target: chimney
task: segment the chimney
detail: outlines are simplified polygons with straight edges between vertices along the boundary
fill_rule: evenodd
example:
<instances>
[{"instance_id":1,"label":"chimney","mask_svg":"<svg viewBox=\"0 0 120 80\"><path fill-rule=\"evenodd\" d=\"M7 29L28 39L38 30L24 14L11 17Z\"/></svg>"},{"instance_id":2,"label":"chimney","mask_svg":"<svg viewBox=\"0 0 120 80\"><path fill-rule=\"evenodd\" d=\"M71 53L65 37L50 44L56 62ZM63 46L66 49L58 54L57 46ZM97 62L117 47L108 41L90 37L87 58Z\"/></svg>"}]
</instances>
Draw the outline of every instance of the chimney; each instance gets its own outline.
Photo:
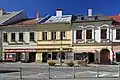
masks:
<instances>
[{"instance_id":1,"label":"chimney","mask_svg":"<svg viewBox=\"0 0 120 80\"><path fill-rule=\"evenodd\" d=\"M60 8L59 7L56 11L56 16L57 16L61 17L62 15L62 9Z\"/></svg>"},{"instance_id":2,"label":"chimney","mask_svg":"<svg viewBox=\"0 0 120 80\"><path fill-rule=\"evenodd\" d=\"M4 14L4 9L1 8L0 11L0 16Z\"/></svg>"},{"instance_id":3,"label":"chimney","mask_svg":"<svg viewBox=\"0 0 120 80\"><path fill-rule=\"evenodd\" d=\"M92 9L88 9L88 16L92 16Z\"/></svg>"},{"instance_id":4,"label":"chimney","mask_svg":"<svg viewBox=\"0 0 120 80\"><path fill-rule=\"evenodd\" d=\"M39 20L40 19L40 15L39 11L37 11L36 16L36 20Z\"/></svg>"}]
</instances>

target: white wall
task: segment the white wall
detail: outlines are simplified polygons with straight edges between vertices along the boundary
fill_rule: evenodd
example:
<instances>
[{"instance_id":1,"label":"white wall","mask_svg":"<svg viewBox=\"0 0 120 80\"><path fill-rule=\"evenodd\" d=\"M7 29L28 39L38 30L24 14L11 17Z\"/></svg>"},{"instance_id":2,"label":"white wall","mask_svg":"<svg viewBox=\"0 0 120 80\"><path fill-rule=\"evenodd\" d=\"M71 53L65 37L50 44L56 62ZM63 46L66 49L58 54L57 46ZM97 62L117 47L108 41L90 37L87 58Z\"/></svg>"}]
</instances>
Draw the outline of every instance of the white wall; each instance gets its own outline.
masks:
<instances>
[{"instance_id":1,"label":"white wall","mask_svg":"<svg viewBox=\"0 0 120 80\"><path fill-rule=\"evenodd\" d=\"M22 49L27 48L37 48L37 42L38 38L37 40L38 36L38 33L35 26L30 27L26 26L28 27L13 27L3 28L2 35L4 33L8 33L8 43L4 42L2 42L3 50L5 49L14 48L12 49L19 48L24 48ZM35 42L30 42L29 39L29 33L31 32L35 32L34 36ZM14 32L16 33L16 43L12 42L11 41L11 33ZM19 42L19 32L23 32L23 38L24 42ZM16 44L14 45L9 45L12 43ZM19 44L19 43L23 43L24 44ZM2 36L3 38L3 35ZM29 44L26 44L27 43Z\"/></svg>"}]
</instances>

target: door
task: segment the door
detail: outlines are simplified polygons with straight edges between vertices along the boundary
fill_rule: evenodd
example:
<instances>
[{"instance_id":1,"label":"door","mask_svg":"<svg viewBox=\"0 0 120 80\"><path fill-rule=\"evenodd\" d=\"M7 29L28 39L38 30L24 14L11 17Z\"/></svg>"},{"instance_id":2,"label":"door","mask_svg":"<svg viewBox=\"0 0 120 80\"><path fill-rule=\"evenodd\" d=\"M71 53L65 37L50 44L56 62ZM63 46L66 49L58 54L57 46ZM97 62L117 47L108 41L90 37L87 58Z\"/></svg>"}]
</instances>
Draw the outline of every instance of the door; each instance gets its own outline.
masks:
<instances>
[{"instance_id":1,"label":"door","mask_svg":"<svg viewBox=\"0 0 120 80\"><path fill-rule=\"evenodd\" d=\"M101 49L100 56L100 63L103 64L110 64L110 51L107 49L103 49L102 51Z\"/></svg>"},{"instance_id":2,"label":"door","mask_svg":"<svg viewBox=\"0 0 120 80\"><path fill-rule=\"evenodd\" d=\"M42 61L43 63L47 63L47 53L45 51L42 55Z\"/></svg>"},{"instance_id":3,"label":"door","mask_svg":"<svg viewBox=\"0 0 120 80\"><path fill-rule=\"evenodd\" d=\"M90 63L94 63L94 53L88 53L89 64Z\"/></svg>"}]
</instances>

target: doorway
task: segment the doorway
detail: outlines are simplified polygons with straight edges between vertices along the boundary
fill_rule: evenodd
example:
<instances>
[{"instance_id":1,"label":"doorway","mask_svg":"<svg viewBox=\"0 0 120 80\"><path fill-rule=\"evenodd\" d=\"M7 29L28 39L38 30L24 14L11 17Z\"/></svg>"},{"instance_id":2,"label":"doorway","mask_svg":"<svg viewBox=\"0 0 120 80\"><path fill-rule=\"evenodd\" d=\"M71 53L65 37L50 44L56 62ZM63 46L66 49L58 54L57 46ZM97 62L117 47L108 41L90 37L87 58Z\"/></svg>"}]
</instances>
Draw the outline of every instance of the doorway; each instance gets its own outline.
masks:
<instances>
[{"instance_id":1,"label":"doorway","mask_svg":"<svg viewBox=\"0 0 120 80\"><path fill-rule=\"evenodd\" d=\"M36 53L34 52L30 52L29 55L29 61L31 62L35 62L36 58Z\"/></svg>"},{"instance_id":2,"label":"doorway","mask_svg":"<svg viewBox=\"0 0 120 80\"><path fill-rule=\"evenodd\" d=\"M21 54L23 53L16 53L16 61L21 61Z\"/></svg>"},{"instance_id":3,"label":"doorway","mask_svg":"<svg viewBox=\"0 0 120 80\"><path fill-rule=\"evenodd\" d=\"M95 57L94 53L88 53L88 57L89 63L94 63L94 55Z\"/></svg>"},{"instance_id":4,"label":"doorway","mask_svg":"<svg viewBox=\"0 0 120 80\"><path fill-rule=\"evenodd\" d=\"M42 57L42 63L47 63L47 57L48 59L47 54L46 52L45 52L43 52Z\"/></svg>"},{"instance_id":5,"label":"doorway","mask_svg":"<svg viewBox=\"0 0 120 80\"><path fill-rule=\"evenodd\" d=\"M102 49L100 52L100 63L103 64L110 64L110 51L107 49Z\"/></svg>"}]
</instances>

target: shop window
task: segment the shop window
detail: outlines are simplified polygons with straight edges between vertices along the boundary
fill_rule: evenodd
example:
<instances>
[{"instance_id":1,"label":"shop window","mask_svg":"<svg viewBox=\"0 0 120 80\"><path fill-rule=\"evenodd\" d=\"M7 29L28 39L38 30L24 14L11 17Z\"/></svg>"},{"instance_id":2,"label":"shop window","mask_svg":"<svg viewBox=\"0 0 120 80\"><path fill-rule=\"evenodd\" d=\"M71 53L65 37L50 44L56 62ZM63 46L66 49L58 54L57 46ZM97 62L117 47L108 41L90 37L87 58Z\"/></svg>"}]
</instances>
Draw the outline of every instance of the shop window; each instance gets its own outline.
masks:
<instances>
[{"instance_id":1,"label":"shop window","mask_svg":"<svg viewBox=\"0 0 120 80\"><path fill-rule=\"evenodd\" d=\"M101 39L107 39L107 29L101 29Z\"/></svg>"},{"instance_id":2,"label":"shop window","mask_svg":"<svg viewBox=\"0 0 120 80\"><path fill-rule=\"evenodd\" d=\"M66 39L65 38L65 32L60 32L60 40Z\"/></svg>"},{"instance_id":3,"label":"shop window","mask_svg":"<svg viewBox=\"0 0 120 80\"><path fill-rule=\"evenodd\" d=\"M35 41L34 36L34 32L30 32L30 41Z\"/></svg>"},{"instance_id":4,"label":"shop window","mask_svg":"<svg viewBox=\"0 0 120 80\"><path fill-rule=\"evenodd\" d=\"M74 53L74 60L83 60L87 58L88 56L88 54L86 53Z\"/></svg>"},{"instance_id":5,"label":"shop window","mask_svg":"<svg viewBox=\"0 0 120 80\"><path fill-rule=\"evenodd\" d=\"M23 33L19 33L19 41L21 41L22 43L23 39Z\"/></svg>"},{"instance_id":6,"label":"shop window","mask_svg":"<svg viewBox=\"0 0 120 80\"><path fill-rule=\"evenodd\" d=\"M86 39L92 39L92 30L86 30Z\"/></svg>"},{"instance_id":7,"label":"shop window","mask_svg":"<svg viewBox=\"0 0 120 80\"><path fill-rule=\"evenodd\" d=\"M76 30L76 39L82 39L82 30Z\"/></svg>"},{"instance_id":8,"label":"shop window","mask_svg":"<svg viewBox=\"0 0 120 80\"><path fill-rule=\"evenodd\" d=\"M120 29L116 29L116 40L120 40Z\"/></svg>"},{"instance_id":9,"label":"shop window","mask_svg":"<svg viewBox=\"0 0 120 80\"><path fill-rule=\"evenodd\" d=\"M56 32L51 32L51 40L56 40Z\"/></svg>"},{"instance_id":10,"label":"shop window","mask_svg":"<svg viewBox=\"0 0 120 80\"><path fill-rule=\"evenodd\" d=\"M8 38L7 33L4 33L3 36L3 42L7 42L8 40L7 41Z\"/></svg>"},{"instance_id":11,"label":"shop window","mask_svg":"<svg viewBox=\"0 0 120 80\"><path fill-rule=\"evenodd\" d=\"M42 40L47 40L47 32L42 32Z\"/></svg>"},{"instance_id":12,"label":"shop window","mask_svg":"<svg viewBox=\"0 0 120 80\"><path fill-rule=\"evenodd\" d=\"M15 42L15 36L16 38L15 34L16 33L11 33L11 42Z\"/></svg>"}]
</instances>

